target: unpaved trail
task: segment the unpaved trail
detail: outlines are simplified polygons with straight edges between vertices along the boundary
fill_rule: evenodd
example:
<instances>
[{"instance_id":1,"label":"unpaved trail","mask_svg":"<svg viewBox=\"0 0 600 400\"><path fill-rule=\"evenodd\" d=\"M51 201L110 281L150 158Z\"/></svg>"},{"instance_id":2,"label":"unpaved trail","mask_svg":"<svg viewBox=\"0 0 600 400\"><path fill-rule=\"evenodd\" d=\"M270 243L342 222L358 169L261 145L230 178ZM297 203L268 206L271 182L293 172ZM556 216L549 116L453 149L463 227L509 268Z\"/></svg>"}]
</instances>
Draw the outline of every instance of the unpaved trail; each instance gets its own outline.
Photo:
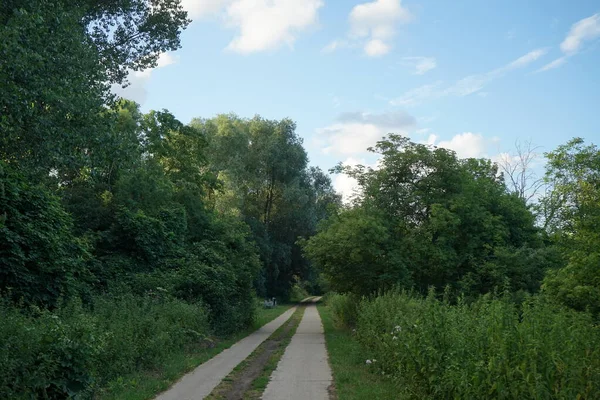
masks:
<instances>
[{"instance_id":1,"label":"unpaved trail","mask_svg":"<svg viewBox=\"0 0 600 400\"><path fill-rule=\"evenodd\" d=\"M209 395L212 391L238 364L244 360L263 342L291 317L297 307L293 307L274 320L268 323L256 331L201 365L191 372L186 375L168 390L155 398L155 400L200 400Z\"/></svg>"},{"instance_id":2,"label":"unpaved trail","mask_svg":"<svg viewBox=\"0 0 600 400\"><path fill-rule=\"evenodd\" d=\"M321 298L314 298L313 304L307 305L303 318L276 369L271 376L269 383L264 391L262 399L267 400L329 400L328 388L332 383L332 374L328 361L323 327L315 303Z\"/></svg>"}]
</instances>

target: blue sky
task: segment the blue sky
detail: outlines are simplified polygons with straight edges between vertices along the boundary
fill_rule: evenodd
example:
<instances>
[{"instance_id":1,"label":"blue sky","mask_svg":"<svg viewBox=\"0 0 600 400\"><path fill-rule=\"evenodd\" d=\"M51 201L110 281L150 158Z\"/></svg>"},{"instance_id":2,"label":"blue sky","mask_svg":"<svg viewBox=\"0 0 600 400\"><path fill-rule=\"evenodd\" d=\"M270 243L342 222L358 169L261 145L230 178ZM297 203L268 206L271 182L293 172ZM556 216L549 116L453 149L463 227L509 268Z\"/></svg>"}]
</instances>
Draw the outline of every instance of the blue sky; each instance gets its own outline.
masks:
<instances>
[{"instance_id":1,"label":"blue sky","mask_svg":"<svg viewBox=\"0 0 600 400\"><path fill-rule=\"evenodd\" d=\"M182 0L193 21L182 37L182 50L163 55L156 69L130 75L131 87L116 92L141 103L143 110L168 109L185 123L194 118L232 112L244 117L291 118L297 122L297 132L302 136L312 164L328 169L340 162L373 164L376 160L365 150L387 132L405 133L414 140L451 148L461 156L496 157L513 149L516 140L530 140L547 152L576 135L596 144L600 143L600 2L587 0L485 0L444 1L422 0ZM343 177L333 177L337 188L347 192L352 183Z\"/></svg>"}]
</instances>

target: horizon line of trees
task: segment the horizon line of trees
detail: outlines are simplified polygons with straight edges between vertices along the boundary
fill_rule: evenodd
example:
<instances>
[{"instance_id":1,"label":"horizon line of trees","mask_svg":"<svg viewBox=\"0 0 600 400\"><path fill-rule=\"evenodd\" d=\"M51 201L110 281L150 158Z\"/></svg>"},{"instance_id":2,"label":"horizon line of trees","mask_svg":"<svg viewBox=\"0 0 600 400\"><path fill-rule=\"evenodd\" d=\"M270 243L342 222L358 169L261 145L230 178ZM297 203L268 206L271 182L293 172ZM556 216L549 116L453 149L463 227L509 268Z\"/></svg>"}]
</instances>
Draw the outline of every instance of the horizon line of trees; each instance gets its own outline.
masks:
<instances>
[{"instance_id":1,"label":"horizon line of trees","mask_svg":"<svg viewBox=\"0 0 600 400\"><path fill-rule=\"evenodd\" d=\"M442 293L447 287L455 296L462 295L472 299L487 293L510 291L516 300L541 291L558 303L580 311L600 314L600 238L597 227L600 222L600 148L577 137L546 154L546 172L541 182L531 173L532 147L520 148L516 163L494 163L487 159L461 159L451 150L415 143L400 135L390 134L368 150L381 157L377 168L338 165L336 171L354 177L360 186L349 207L339 208L336 213L321 223L316 235L302 243L306 255L325 275L336 292L369 295L397 287L417 291L425 296L431 287ZM544 192L536 196L531 196L544 188Z\"/></svg>"}]
</instances>

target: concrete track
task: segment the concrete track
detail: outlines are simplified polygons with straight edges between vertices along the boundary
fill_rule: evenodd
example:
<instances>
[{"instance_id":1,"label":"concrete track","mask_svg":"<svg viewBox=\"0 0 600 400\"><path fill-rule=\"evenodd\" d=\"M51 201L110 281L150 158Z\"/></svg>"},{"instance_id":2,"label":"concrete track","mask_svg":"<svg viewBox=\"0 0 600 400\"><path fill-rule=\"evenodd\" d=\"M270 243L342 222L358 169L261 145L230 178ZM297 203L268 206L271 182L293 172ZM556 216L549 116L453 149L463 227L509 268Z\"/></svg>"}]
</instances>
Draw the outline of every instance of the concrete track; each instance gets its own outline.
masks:
<instances>
[{"instance_id":1,"label":"concrete track","mask_svg":"<svg viewBox=\"0 0 600 400\"><path fill-rule=\"evenodd\" d=\"M208 396L217 385L241 362L245 359L264 341L274 332L289 319L295 310L295 307L287 311L277 318L222 352L203 364L199 366L193 371L186 375L167 391L159 395L155 400L200 400Z\"/></svg>"},{"instance_id":2,"label":"concrete track","mask_svg":"<svg viewBox=\"0 0 600 400\"><path fill-rule=\"evenodd\" d=\"M332 375L327 356L323 327L315 303L321 298L314 298L313 304L307 305L303 318L276 369L273 373L263 395L263 400L325 400L329 399L328 389L332 382Z\"/></svg>"}]
</instances>

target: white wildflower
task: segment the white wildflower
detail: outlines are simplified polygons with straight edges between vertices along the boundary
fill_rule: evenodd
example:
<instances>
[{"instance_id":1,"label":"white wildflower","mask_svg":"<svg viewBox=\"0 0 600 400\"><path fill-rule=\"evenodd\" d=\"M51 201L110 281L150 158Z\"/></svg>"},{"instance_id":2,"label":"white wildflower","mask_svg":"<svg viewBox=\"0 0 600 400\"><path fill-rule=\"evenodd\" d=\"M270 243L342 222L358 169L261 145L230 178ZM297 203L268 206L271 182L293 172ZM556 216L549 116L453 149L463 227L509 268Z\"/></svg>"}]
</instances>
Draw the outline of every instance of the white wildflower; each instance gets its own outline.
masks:
<instances>
[{"instance_id":1,"label":"white wildflower","mask_svg":"<svg viewBox=\"0 0 600 400\"><path fill-rule=\"evenodd\" d=\"M397 336L392 336L394 337L391 339L396 340L399 338Z\"/></svg>"},{"instance_id":2,"label":"white wildflower","mask_svg":"<svg viewBox=\"0 0 600 400\"><path fill-rule=\"evenodd\" d=\"M366 364L372 364L372 361L368 359L366 360Z\"/></svg>"}]
</instances>

